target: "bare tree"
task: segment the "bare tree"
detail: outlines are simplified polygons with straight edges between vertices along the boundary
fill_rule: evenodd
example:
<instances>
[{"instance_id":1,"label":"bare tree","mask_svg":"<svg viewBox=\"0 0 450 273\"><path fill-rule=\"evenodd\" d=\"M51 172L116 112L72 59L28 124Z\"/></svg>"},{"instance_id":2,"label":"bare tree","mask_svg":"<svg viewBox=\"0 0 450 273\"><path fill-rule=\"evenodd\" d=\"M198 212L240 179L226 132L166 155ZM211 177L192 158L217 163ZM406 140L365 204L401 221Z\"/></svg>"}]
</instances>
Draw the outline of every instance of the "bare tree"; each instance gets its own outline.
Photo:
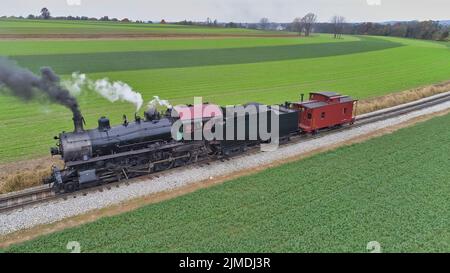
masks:
<instances>
[{"instance_id":1,"label":"bare tree","mask_svg":"<svg viewBox=\"0 0 450 273\"><path fill-rule=\"evenodd\" d=\"M41 17L44 19L50 19L51 15L50 16L50 11L45 7L41 9Z\"/></svg>"},{"instance_id":2,"label":"bare tree","mask_svg":"<svg viewBox=\"0 0 450 273\"><path fill-rule=\"evenodd\" d=\"M312 31L313 27L317 20L317 15L313 13L308 13L308 14L304 16L301 20L303 24L305 32L305 36L309 36Z\"/></svg>"},{"instance_id":3,"label":"bare tree","mask_svg":"<svg viewBox=\"0 0 450 273\"><path fill-rule=\"evenodd\" d=\"M345 22L345 17L336 15L332 17L331 22L333 25L334 38L337 39L337 38L341 38L343 31L344 24Z\"/></svg>"},{"instance_id":4,"label":"bare tree","mask_svg":"<svg viewBox=\"0 0 450 273\"><path fill-rule=\"evenodd\" d=\"M304 25L302 19L297 17L297 18L294 19L291 25L291 30L295 32L299 32L300 37L303 31Z\"/></svg>"},{"instance_id":5,"label":"bare tree","mask_svg":"<svg viewBox=\"0 0 450 273\"><path fill-rule=\"evenodd\" d=\"M270 23L268 18L262 18L259 23L259 27L264 30L268 29Z\"/></svg>"}]
</instances>

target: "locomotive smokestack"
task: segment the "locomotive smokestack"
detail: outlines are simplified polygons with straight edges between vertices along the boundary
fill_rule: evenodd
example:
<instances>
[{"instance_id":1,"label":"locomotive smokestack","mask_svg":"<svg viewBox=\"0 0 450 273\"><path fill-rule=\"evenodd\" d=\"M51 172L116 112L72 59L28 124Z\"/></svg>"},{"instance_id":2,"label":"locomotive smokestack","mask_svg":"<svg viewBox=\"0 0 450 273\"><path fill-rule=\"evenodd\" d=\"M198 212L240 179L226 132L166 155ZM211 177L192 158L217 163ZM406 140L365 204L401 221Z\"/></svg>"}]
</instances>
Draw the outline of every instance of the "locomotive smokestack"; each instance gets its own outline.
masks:
<instances>
[{"instance_id":1,"label":"locomotive smokestack","mask_svg":"<svg viewBox=\"0 0 450 273\"><path fill-rule=\"evenodd\" d=\"M79 133L84 132L84 127L85 121L82 115L78 112L79 113L74 112L73 120L74 124L74 133Z\"/></svg>"}]
</instances>

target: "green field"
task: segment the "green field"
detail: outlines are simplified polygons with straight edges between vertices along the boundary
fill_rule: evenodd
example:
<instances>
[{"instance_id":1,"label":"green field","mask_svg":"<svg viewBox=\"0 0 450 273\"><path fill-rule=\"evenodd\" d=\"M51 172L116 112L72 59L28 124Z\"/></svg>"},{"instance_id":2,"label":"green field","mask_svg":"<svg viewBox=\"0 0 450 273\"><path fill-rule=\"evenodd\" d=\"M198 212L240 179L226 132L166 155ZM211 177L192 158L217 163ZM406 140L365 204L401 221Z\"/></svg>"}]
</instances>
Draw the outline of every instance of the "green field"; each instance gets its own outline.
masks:
<instances>
[{"instance_id":1,"label":"green field","mask_svg":"<svg viewBox=\"0 0 450 273\"><path fill-rule=\"evenodd\" d=\"M65 252L67 241L79 241L82 252L366 252L367 242L379 241L383 252L450 252L450 171L448 167L450 144L450 114L388 135L288 164L266 170L258 174L237 179L208 189L204 189L178 198L151 205L118 216L103 218L95 222L42 237L6 250L12 252Z\"/></svg>"},{"instance_id":2,"label":"green field","mask_svg":"<svg viewBox=\"0 0 450 273\"><path fill-rule=\"evenodd\" d=\"M192 103L192 96L203 96L205 101L226 104L244 103L250 101L266 103L276 103L298 99L300 93L321 90L330 90L352 95L359 99L377 96L450 79L450 49L447 43L440 43L391 38L346 36L338 41L329 35L316 35L310 38L289 37L184 39L180 40L0 40L0 55L7 56L24 66L36 71L42 66L51 66L65 78L76 70L87 74L94 79L106 77L126 82L143 94L146 101L157 95L174 103ZM53 145L52 137L59 132L72 130L71 113L62 107L34 102L25 104L16 99L1 95L0 100L0 162L4 162L46 155L49 147ZM78 99L89 127L94 127L99 116L108 115L114 123L119 123L124 113L131 117L135 108L131 104L121 103L112 104L95 94L84 94ZM65 22L26 22L31 26L43 31L44 27L75 26ZM16 24L23 28L23 23L0 21L10 26L2 28L11 31ZM114 27L107 23L94 23L94 28ZM179 26L158 26L153 27L168 31ZM132 25L137 28L144 28L148 25ZM29 141L28 135L33 135L33 142Z\"/></svg>"},{"instance_id":3,"label":"green field","mask_svg":"<svg viewBox=\"0 0 450 273\"><path fill-rule=\"evenodd\" d=\"M152 34L161 35L176 34L180 35L199 34L230 35L266 35L289 34L285 32L251 30L236 28L222 28L195 26L189 26L169 24L146 24L132 23L112 22L90 21L73 21L51 20L22 20L0 19L0 34L52 34Z\"/></svg>"}]
</instances>

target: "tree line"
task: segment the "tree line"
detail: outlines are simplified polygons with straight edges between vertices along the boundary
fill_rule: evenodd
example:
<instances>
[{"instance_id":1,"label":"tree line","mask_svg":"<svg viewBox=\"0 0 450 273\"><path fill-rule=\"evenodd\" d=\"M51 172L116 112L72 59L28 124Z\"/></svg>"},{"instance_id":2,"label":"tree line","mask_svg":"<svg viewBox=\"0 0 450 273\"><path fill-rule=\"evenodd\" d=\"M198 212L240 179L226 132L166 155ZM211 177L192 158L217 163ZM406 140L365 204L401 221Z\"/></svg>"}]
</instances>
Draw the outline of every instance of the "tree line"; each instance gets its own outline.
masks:
<instances>
[{"instance_id":1,"label":"tree line","mask_svg":"<svg viewBox=\"0 0 450 273\"><path fill-rule=\"evenodd\" d=\"M448 40L450 32L450 27L441 24L437 21L427 20L429 21L414 21L406 22L384 23L373 23L369 22L361 23L338 23L334 22L326 23L319 23L315 25L315 31L322 33L333 33L340 32L341 34L362 35L367 35L388 36L419 39L443 41ZM336 25L339 25L340 30L336 31Z\"/></svg>"},{"instance_id":2,"label":"tree line","mask_svg":"<svg viewBox=\"0 0 450 273\"><path fill-rule=\"evenodd\" d=\"M396 22L392 23L374 23L370 22L360 23L347 23L345 17L337 15L332 17L329 22L317 22L317 15L310 12L304 16L295 18L291 23L283 24L271 23L268 18L264 17L257 23L219 23L218 21L207 18L206 22L195 22L186 20L175 23L182 25L203 25L219 27L238 28L251 28L265 30L284 30L299 33L300 36L310 36L312 32L323 33L330 33L334 35L334 38L341 38L342 34L361 35L370 35L389 36L420 39L444 41L449 39L450 33L450 26L445 26L436 21L429 20L425 21ZM127 18L121 20L104 16L98 19L97 18L82 16L68 16L52 17L49 10L45 7L40 10L40 15L36 16L31 14L26 18L31 19L48 19L71 20L86 20L133 22ZM137 23L152 23L152 21L134 21ZM160 23L166 23L164 19Z\"/></svg>"},{"instance_id":3,"label":"tree line","mask_svg":"<svg viewBox=\"0 0 450 273\"><path fill-rule=\"evenodd\" d=\"M94 17L80 16L51 16L51 14L48 8L44 7L40 11L39 15L35 15L31 14L26 17L19 16L19 17L12 16L10 17L3 16L2 18L21 19L39 19L50 20L48 19L57 20L67 20L72 21L70 20L81 21L103 21L120 22L124 22L147 23L152 23L152 21L148 21L144 22L139 20L133 21L127 18L120 19L116 18L111 18L108 16L103 16L99 18Z\"/></svg>"},{"instance_id":4,"label":"tree line","mask_svg":"<svg viewBox=\"0 0 450 273\"><path fill-rule=\"evenodd\" d=\"M287 28L287 30L299 33L300 35L309 36L312 32L325 33L330 33L334 35L334 38L341 38L342 34L361 35L368 35L389 36L420 39L444 41L448 39L450 35L450 26L446 26L441 24L437 21L430 20L426 21L396 22L392 23L374 23L370 22L360 23L346 23L345 17L337 15L332 17L329 22L323 23L317 23L317 16L313 13L309 13L302 17L295 18L291 24Z\"/></svg>"}]
</instances>

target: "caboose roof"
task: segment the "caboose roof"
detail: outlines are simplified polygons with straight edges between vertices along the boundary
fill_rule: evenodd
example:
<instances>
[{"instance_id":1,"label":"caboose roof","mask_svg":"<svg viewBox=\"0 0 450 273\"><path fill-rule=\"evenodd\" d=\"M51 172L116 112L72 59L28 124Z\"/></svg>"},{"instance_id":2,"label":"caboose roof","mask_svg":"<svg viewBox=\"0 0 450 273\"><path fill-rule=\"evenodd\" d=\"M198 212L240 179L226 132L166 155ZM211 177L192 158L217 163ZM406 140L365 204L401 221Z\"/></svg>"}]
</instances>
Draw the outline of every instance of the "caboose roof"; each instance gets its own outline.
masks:
<instances>
[{"instance_id":1,"label":"caboose roof","mask_svg":"<svg viewBox=\"0 0 450 273\"><path fill-rule=\"evenodd\" d=\"M348 96L343 96L340 98L340 102L342 103L355 101L354 100L352 97Z\"/></svg>"},{"instance_id":2,"label":"caboose roof","mask_svg":"<svg viewBox=\"0 0 450 273\"><path fill-rule=\"evenodd\" d=\"M318 101L312 100L314 101L308 101L301 103L300 104L304 107L310 109L311 109L327 106L328 104L324 102Z\"/></svg>"},{"instance_id":3,"label":"caboose roof","mask_svg":"<svg viewBox=\"0 0 450 273\"><path fill-rule=\"evenodd\" d=\"M321 91L323 92L313 92L310 94L316 94L324 96L329 98L333 97L342 96L339 93L326 91Z\"/></svg>"}]
</instances>

